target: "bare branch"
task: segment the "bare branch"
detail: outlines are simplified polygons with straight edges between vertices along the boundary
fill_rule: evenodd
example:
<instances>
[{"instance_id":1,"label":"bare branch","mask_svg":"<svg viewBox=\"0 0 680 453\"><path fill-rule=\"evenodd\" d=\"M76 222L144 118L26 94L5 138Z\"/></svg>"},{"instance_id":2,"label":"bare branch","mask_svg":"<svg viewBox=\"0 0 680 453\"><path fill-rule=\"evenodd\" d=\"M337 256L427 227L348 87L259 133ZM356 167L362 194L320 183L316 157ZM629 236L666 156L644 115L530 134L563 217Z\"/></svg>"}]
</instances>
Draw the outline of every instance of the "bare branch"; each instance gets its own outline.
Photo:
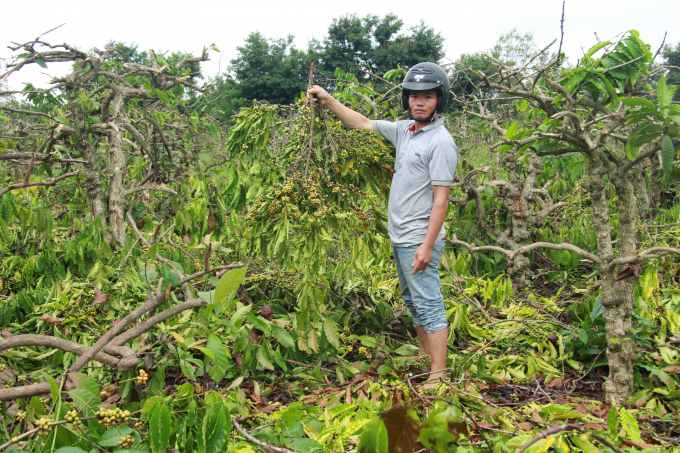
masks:
<instances>
[{"instance_id":1,"label":"bare branch","mask_svg":"<svg viewBox=\"0 0 680 453\"><path fill-rule=\"evenodd\" d=\"M564 0L563 1L562 10L562 14L560 22L560 42L557 54L558 64L561 60L561 53L564 35L564 25L565 5L566 1Z\"/></svg>"},{"instance_id":2,"label":"bare branch","mask_svg":"<svg viewBox=\"0 0 680 453\"><path fill-rule=\"evenodd\" d=\"M0 110L10 111L9 112L21 114L34 116L38 116L50 119L56 121L52 116L42 112L29 110L19 109L11 107L4 105L0 105Z\"/></svg>"},{"instance_id":3,"label":"bare branch","mask_svg":"<svg viewBox=\"0 0 680 453\"><path fill-rule=\"evenodd\" d=\"M572 244L567 243L557 244L542 242L537 242L521 247L516 250L510 250L495 246L482 246L478 247L474 245L460 240L454 234L452 239L446 239L447 242L456 245L461 245L468 249L471 253L475 253L479 251L493 251L501 253L506 256L507 259L511 261L518 255L522 255L539 248L546 248L556 250L566 250L577 254L582 257L590 260L598 264L604 264L601 258L582 249Z\"/></svg>"},{"instance_id":4,"label":"bare branch","mask_svg":"<svg viewBox=\"0 0 680 453\"><path fill-rule=\"evenodd\" d=\"M223 271L218 275L222 275L227 270L238 268L242 268L246 265L242 263L234 263L234 264L218 266L207 269L205 269L185 277L180 280L180 284L185 283L205 275L212 273L216 271Z\"/></svg>"},{"instance_id":5,"label":"bare branch","mask_svg":"<svg viewBox=\"0 0 680 453\"><path fill-rule=\"evenodd\" d=\"M187 310L207 305L206 301L200 298L199 298L186 301L165 310L147 319L143 322L115 338L111 341L111 345L116 346L121 346L147 332L153 328L156 325L175 315Z\"/></svg>"},{"instance_id":6,"label":"bare branch","mask_svg":"<svg viewBox=\"0 0 680 453\"><path fill-rule=\"evenodd\" d=\"M232 423L234 427L241 435L245 437L247 441L252 443L260 447L265 451L272 451L276 453L295 453L294 451L284 447L277 446L263 442L250 435L248 432L243 429L234 417L231 417Z\"/></svg>"},{"instance_id":7,"label":"bare branch","mask_svg":"<svg viewBox=\"0 0 680 453\"><path fill-rule=\"evenodd\" d=\"M91 348L63 339L45 335L27 334L9 337L0 341L0 351L25 346L35 346L58 349L81 356ZM132 361L125 357L121 359L112 356L104 352L99 352L92 358L95 360L106 365L117 368L119 371L123 371L137 364L136 356L132 355ZM121 353L120 349L115 351ZM128 353L132 353L131 349Z\"/></svg>"},{"instance_id":8,"label":"bare branch","mask_svg":"<svg viewBox=\"0 0 680 453\"><path fill-rule=\"evenodd\" d=\"M625 66L641 59L645 57L646 55L647 54L643 54L636 58L626 62L607 69L600 74L603 74L612 70Z\"/></svg>"},{"instance_id":9,"label":"bare branch","mask_svg":"<svg viewBox=\"0 0 680 453\"><path fill-rule=\"evenodd\" d=\"M619 174L622 175L629 171L629 170L642 161L652 156L656 153L661 150L661 139L657 139L654 145L644 152L638 155L637 159L630 161L619 170ZM675 138L671 139L674 146L680 145L680 138Z\"/></svg>"},{"instance_id":10,"label":"bare branch","mask_svg":"<svg viewBox=\"0 0 680 453\"><path fill-rule=\"evenodd\" d=\"M18 152L16 153L4 153L0 154L0 160L10 161L11 160L21 161L26 160L30 160L34 155L36 160L41 161L52 163L60 162L75 163L79 163L84 164L88 162L84 160L72 159L55 159L55 155L43 153L34 152L36 153L28 152Z\"/></svg>"},{"instance_id":11,"label":"bare branch","mask_svg":"<svg viewBox=\"0 0 680 453\"><path fill-rule=\"evenodd\" d=\"M81 172L71 172L62 175L54 179L49 181L45 181L24 183L12 184L1 189L0 190L0 197L7 193L11 191L20 189L28 187L39 186L53 186L57 183L62 180L79 174Z\"/></svg>"},{"instance_id":12,"label":"bare branch","mask_svg":"<svg viewBox=\"0 0 680 453\"><path fill-rule=\"evenodd\" d=\"M33 155L28 166L24 176L23 183L24 185L29 183L32 172L34 167L35 161L36 160L35 155Z\"/></svg>"},{"instance_id":13,"label":"bare branch","mask_svg":"<svg viewBox=\"0 0 680 453\"><path fill-rule=\"evenodd\" d=\"M643 225L642 227L646 229L659 228L663 228L675 226L680 225L680 221L675 223L660 225Z\"/></svg>"},{"instance_id":14,"label":"bare branch","mask_svg":"<svg viewBox=\"0 0 680 453\"><path fill-rule=\"evenodd\" d=\"M160 138L165 148L168 155L168 159L172 162L171 146L169 145L163 132L162 127L158 123L148 112L148 100L144 98L143 103L143 112L144 116L153 126Z\"/></svg>"},{"instance_id":15,"label":"bare branch","mask_svg":"<svg viewBox=\"0 0 680 453\"><path fill-rule=\"evenodd\" d=\"M118 323L113 326L84 354L69 368L69 373L78 372L88 362L102 349L108 344L129 325L137 320L144 314L154 309L159 306L165 301L164 294L158 289L156 295L147 299L144 304L137 308L121 319ZM163 278L160 278L158 288L162 287Z\"/></svg>"},{"instance_id":16,"label":"bare branch","mask_svg":"<svg viewBox=\"0 0 680 453\"><path fill-rule=\"evenodd\" d=\"M505 256L509 259L513 251L496 246L476 246L463 241L459 240L455 234L451 239L446 239L446 241L454 245L461 245L468 249L469 253L475 253L481 251L492 251L500 253Z\"/></svg>"},{"instance_id":17,"label":"bare branch","mask_svg":"<svg viewBox=\"0 0 680 453\"><path fill-rule=\"evenodd\" d=\"M124 197L140 191L148 190L155 191L159 191L169 193L173 195L177 195L177 192L163 185L149 184L144 184L146 185L137 186L130 189L125 190Z\"/></svg>"},{"instance_id":18,"label":"bare branch","mask_svg":"<svg viewBox=\"0 0 680 453\"><path fill-rule=\"evenodd\" d=\"M622 453L618 447L610 441L594 433L579 425L573 424L566 424L546 430L541 432L528 442L522 446L518 453L522 453L532 445L540 440L563 431L578 431L582 433L587 433L600 442L610 448L617 453Z\"/></svg>"},{"instance_id":19,"label":"bare branch","mask_svg":"<svg viewBox=\"0 0 680 453\"><path fill-rule=\"evenodd\" d=\"M536 226L540 226L545 220L550 213L555 210L568 205L568 202L559 202L549 205L548 205L529 219L530 223Z\"/></svg>"},{"instance_id":20,"label":"bare branch","mask_svg":"<svg viewBox=\"0 0 680 453\"><path fill-rule=\"evenodd\" d=\"M178 68L184 67L183 66L188 63L195 62L209 61L208 57L209 55L208 49L204 46L201 57L188 57L183 59L175 65Z\"/></svg>"},{"instance_id":21,"label":"bare branch","mask_svg":"<svg viewBox=\"0 0 680 453\"><path fill-rule=\"evenodd\" d=\"M664 246L656 246L645 250L635 255L626 257L618 258L611 261L608 266L608 270L612 270L617 266L627 264L637 263L651 259L662 257L669 254L680 254L680 248L676 248Z\"/></svg>"}]
</instances>

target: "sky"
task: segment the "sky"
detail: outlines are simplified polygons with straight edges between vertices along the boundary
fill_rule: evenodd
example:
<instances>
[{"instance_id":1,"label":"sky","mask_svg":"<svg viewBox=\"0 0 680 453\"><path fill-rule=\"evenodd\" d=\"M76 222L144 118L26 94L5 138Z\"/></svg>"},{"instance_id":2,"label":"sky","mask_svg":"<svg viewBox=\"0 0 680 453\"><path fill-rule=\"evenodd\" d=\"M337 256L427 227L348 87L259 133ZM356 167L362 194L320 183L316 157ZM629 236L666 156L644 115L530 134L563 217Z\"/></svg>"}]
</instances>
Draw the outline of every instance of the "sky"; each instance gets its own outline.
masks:
<instances>
[{"instance_id":1,"label":"sky","mask_svg":"<svg viewBox=\"0 0 680 453\"><path fill-rule=\"evenodd\" d=\"M520 33L532 32L537 46L542 47L557 38L559 44L562 0L523 0L512 2L504 0L426 2L396 0L288 1L265 0L249 1L166 0L162 2L119 0L112 2L97 2L78 0L64 0L58 3L44 0L4 0L2 5L3 23L0 27L0 59L13 54L7 47L12 41L24 43L61 24L66 24L42 38L51 43L66 43L84 50L99 47L112 40L139 44L140 50L149 49L191 52L198 56L203 47L214 43L221 53L210 52L211 61L203 64L204 74L211 75L228 69L229 61L237 56L237 46L242 46L249 33L258 30L268 37L277 38L294 35L296 47L305 48L310 39L322 40L333 18L348 14L382 16L392 12L404 21L405 29L423 21L444 36L446 56L453 61L463 54L490 49L500 35L516 27ZM649 43L655 53L667 32L666 43L680 43L680 3L676 0L566 0L563 49L573 62L597 41L596 34L602 40L608 40L629 29L639 30L643 41ZM45 87L49 76L63 75L69 68L64 64L51 64L47 70L32 65L11 76L7 83L13 88L21 88L26 81Z\"/></svg>"}]
</instances>

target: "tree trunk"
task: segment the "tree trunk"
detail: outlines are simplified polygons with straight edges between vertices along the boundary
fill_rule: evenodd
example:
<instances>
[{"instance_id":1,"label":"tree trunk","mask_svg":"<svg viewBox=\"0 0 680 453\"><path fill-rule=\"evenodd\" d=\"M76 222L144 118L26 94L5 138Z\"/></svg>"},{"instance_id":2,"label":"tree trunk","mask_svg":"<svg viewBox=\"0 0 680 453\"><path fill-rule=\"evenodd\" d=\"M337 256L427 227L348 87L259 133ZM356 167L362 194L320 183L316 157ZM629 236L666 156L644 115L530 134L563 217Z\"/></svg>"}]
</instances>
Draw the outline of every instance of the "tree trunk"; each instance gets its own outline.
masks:
<instances>
[{"instance_id":1,"label":"tree trunk","mask_svg":"<svg viewBox=\"0 0 680 453\"><path fill-rule=\"evenodd\" d=\"M504 203L508 209L512 225L509 231L502 232L498 239L500 245L514 251L525 245L530 236L529 232L531 208L534 202L535 196L534 191L537 177L542 171L542 159L536 155L531 156L524 180L521 180L517 171L517 162L516 155L510 151L505 157L505 167L508 172L510 185L504 187L503 192ZM509 262L508 273L514 286L519 289L529 286L528 276L530 265L530 259L524 255L518 255L513 261Z\"/></svg>"},{"instance_id":2,"label":"tree trunk","mask_svg":"<svg viewBox=\"0 0 680 453\"><path fill-rule=\"evenodd\" d=\"M652 211L649 218L653 218L658 212L661 207L661 199L662 187L661 180L662 176L661 167L661 163L657 152L651 159L649 175L649 183L650 187Z\"/></svg>"},{"instance_id":3,"label":"tree trunk","mask_svg":"<svg viewBox=\"0 0 680 453\"><path fill-rule=\"evenodd\" d=\"M111 122L113 129L110 134L110 165L109 169L110 173L109 190L109 218L112 237L115 242L122 247L126 246L126 241L124 212L125 206L124 207L125 188L123 184L123 179L126 167L122 138L123 129L114 122Z\"/></svg>"},{"instance_id":4,"label":"tree trunk","mask_svg":"<svg viewBox=\"0 0 680 453\"><path fill-rule=\"evenodd\" d=\"M633 308L633 279L617 281L617 273L615 268L610 269L609 264L615 257L612 246L610 216L605 189L605 181L603 177L606 173L603 162L606 158L601 152L593 151L588 156L588 181L586 187L590 194L593 212L592 221L596 233L598 254L605 261L600 267L602 293L601 302L604 308L603 318L607 336L607 356L609 367L609 376L603 387L605 392L605 403L622 406L633 392L633 370L636 359L634 342L630 333ZM620 243L619 248L621 256L634 255L635 249L636 200L634 188L630 176L626 175L613 182L619 197Z\"/></svg>"},{"instance_id":5,"label":"tree trunk","mask_svg":"<svg viewBox=\"0 0 680 453\"><path fill-rule=\"evenodd\" d=\"M104 229L107 233L107 237L110 235L107 228L107 208L105 199L105 195L103 189L99 171L88 168L85 172L85 176L84 181L90 202L93 217L100 220Z\"/></svg>"},{"instance_id":6,"label":"tree trunk","mask_svg":"<svg viewBox=\"0 0 680 453\"><path fill-rule=\"evenodd\" d=\"M646 176L647 172L640 163L635 170L630 170L635 172L634 184L636 192L638 195L640 203L640 217L647 219L652 215L652 205L647 185Z\"/></svg>"},{"instance_id":7,"label":"tree trunk","mask_svg":"<svg viewBox=\"0 0 680 453\"><path fill-rule=\"evenodd\" d=\"M75 77L74 73L69 78L65 86L69 106L69 110L73 113L73 117L71 121L74 130L73 135L76 141L76 146L83 158L89 162L85 165L84 174L84 184L87 191L90 202L93 217L100 220L107 237L107 241L111 243L111 238L110 233L107 227L107 209L103 187L101 179L101 170L97 161L96 151L90 141L88 132L85 127L85 115L78 99L78 93L81 85L74 81Z\"/></svg>"},{"instance_id":8,"label":"tree trunk","mask_svg":"<svg viewBox=\"0 0 680 453\"><path fill-rule=\"evenodd\" d=\"M607 281L608 296L605 306L604 287L602 302L605 309L604 318L608 341L609 379L604 385L607 400L610 404L625 405L627 398L634 392L634 368L637 358L635 351L635 343L630 331L634 306L634 278L617 281L616 269L612 268L607 274ZM617 206L619 213L619 257L628 257L636 254L636 231L638 211L633 172L629 172L621 177L614 179L618 199Z\"/></svg>"}]
</instances>

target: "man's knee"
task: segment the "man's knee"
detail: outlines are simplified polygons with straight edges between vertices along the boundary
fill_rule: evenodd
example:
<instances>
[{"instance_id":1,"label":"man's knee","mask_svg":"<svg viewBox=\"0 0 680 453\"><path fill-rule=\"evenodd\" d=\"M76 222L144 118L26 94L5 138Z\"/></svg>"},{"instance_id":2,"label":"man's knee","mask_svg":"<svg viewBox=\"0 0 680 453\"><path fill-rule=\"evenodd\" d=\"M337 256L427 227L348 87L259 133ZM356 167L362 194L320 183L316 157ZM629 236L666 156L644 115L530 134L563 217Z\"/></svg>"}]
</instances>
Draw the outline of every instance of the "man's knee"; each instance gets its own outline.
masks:
<instances>
[{"instance_id":1,"label":"man's knee","mask_svg":"<svg viewBox=\"0 0 680 453\"><path fill-rule=\"evenodd\" d=\"M425 332L429 334L433 334L439 332L448 328L449 324L444 316L444 320L438 320L430 322L424 325Z\"/></svg>"},{"instance_id":2,"label":"man's knee","mask_svg":"<svg viewBox=\"0 0 680 453\"><path fill-rule=\"evenodd\" d=\"M446 311L442 299L428 300L415 300L414 298L413 303L414 309L418 314L421 324L425 329L428 334L435 333L449 326L446 317Z\"/></svg>"}]
</instances>

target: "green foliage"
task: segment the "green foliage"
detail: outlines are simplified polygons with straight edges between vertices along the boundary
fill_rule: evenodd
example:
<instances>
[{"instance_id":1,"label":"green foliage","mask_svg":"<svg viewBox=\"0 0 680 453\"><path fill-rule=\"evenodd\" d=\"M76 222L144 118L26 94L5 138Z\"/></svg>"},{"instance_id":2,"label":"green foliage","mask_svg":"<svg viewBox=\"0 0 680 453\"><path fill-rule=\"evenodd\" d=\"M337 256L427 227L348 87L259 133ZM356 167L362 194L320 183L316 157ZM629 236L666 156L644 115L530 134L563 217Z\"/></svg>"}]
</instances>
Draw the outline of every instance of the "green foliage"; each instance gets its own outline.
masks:
<instances>
[{"instance_id":1,"label":"green foliage","mask_svg":"<svg viewBox=\"0 0 680 453\"><path fill-rule=\"evenodd\" d=\"M61 390L57 380L77 358L70 352L34 346L3 350L0 378L5 386L31 385L44 378L51 390L48 398L21 399L3 406L2 441L20 435L44 417L66 422L66 411L76 411L79 421L53 426L50 435L27 438L24 451L84 452L150 451L249 452L256 448L232 427L232 419L258 441L303 452L369 451L394 453L426 448L437 452L494 450L516 452L546 428L572 421L618 445L650 441L662 425L675 435L679 355L673 346L680 332L680 292L675 286L680 266L674 258L648 264L634 287L637 300L630 333L637 346L636 389L628 407L605 410L599 397L606 347L599 270L568 251L537 250L531 258L536 284L529 293L513 289L500 254L474 255L448 244L442 256L442 289L450 331L448 341L448 383L428 393L420 391L427 404L415 395L428 360L412 360L418 352L385 234L385 199L390 183L384 165L394 166L390 148L379 136L346 129L326 113L316 110L310 138L311 111L301 102L287 106L256 104L241 111L217 152L202 115L182 116L182 92L154 93L155 119L165 125L184 121L203 139L187 141L200 157L188 154L181 168L164 182L176 193L156 192L125 204L144 238L169 233L145 250L129 227L126 246L111 245L104 224L90 214L90 199L80 176L51 188L27 188L5 194L0 200L0 323L8 334L46 334L90 347L114 323L142 304L161 279L172 287L157 313L187 301L178 273L197 274L206 267L245 263L249 266L203 275L191 282L189 298L201 298L205 305L173 315L125 345L145 361L125 372L94 362L84 370L75 389ZM585 163L581 156L546 157L538 182L555 199L570 202L532 235L534 241L567 242L588 250L594 247L590 200L583 190ZM661 97L622 97L631 127L645 121L653 125L637 134L659 133L651 140L673 140L675 132L668 87L660 80ZM609 62L594 50L560 82L576 91L600 83L600 99L611 95L604 81L620 88ZM360 87L360 78L340 71L338 97L369 111L364 96L377 106L371 115L395 115L371 87ZM495 245L494 239L479 234L473 203L449 211L446 230L479 245ZM532 451L605 449L595 437L567 431L539 439ZM550 131L554 122L519 104L508 126L508 137L528 137L536 131ZM486 221L503 231L511 220L490 187L481 194ZM643 246L678 246L678 227L639 232ZM142 157L130 155L126 162L130 183L142 181L153 166ZM680 222L680 210L671 202L651 216L650 225ZM643 74L646 54L642 47L625 60ZM636 50L634 36L615 47L620 56ZM397 21L375 24L388 42ZM101 410L115 407L131 416L103 417ZM60 101L44 97L36 105L57 109ZM160 146L153 149L161 168L169 163ZM89 113L96 112L97 98L81 99ZM2 167L2 185L14 179L8 168ZM131 116L141 113L138 101L126 106ZM544 151L556 146L554 139L538 143ZM471 125L474 134L488 134L482 126ZM47 167L31 176L48 178ZM667 197L676 197L677 187L669 186ZM610 209L616 213L616 196L610 196ZM638 156L652 142L640 142ZM671 162L666 144L662 163ZM520 172L528 165L519 155ZM461 164L460 176L471 169ZM480 175L481 186L491 181Z\"/></svg>"},{"instance_id":2,"label":"green foliage","mask_svg":"<svg viewBox=\"0 0 680 453\"><path fill-rule=\"evenodd\" d=\"M218 75L215 80L215 90L203 97L204 101L198 104L197 108L205 107L225 121L242 106L251 101L264 101L274 104L289 104L295 102L300 92L307 89L310 63L317 62L317 76L320 80L333 78L338 68L345 73L355 74L363 83L372 78L364 70L380 76L398 65L409 67L421 61L439 61L443 56L444 41L442 36L423 22L410 28L406 33L402 33L403 21L393 14L387 14L382 18L371 15L361 18L354 15L343 16L333 20L323 41L312 41L307 49L298 49L293 44L293 36L276 39L268 38L261 31L252 32L241 46L237 47L238 55L231 62L230 73ZM380 91L385 91L387 86L378 80Z\"/></svg>"},{"instance_id":3,"label":"green foliage","mask_svg":"<svg viewBox=\"0 0 680 453\"><path fill-rule=\"evenodd\" d=\"M361 70L368 70L376 74L382 74L399 65L409 67L422 61L439 61L443 56L443 39L441 35L423 23L410 28L410 34L399 34L404 23L394 14L387 14L382 18L372 15L360 18L355 15L347 15L334 19L328 30L328 35L324 39L320 56L322 69L331 74L338 68L345 72L361 75L361 79L366 78Z\"/></svg>"},{"instance_id":4,"label":"green foliage","mask_svg":"<svg viewBox=\"0 0 680 453\"><path fill-rule=\"evenodd\" d=\"M450 451L454 450L462 435L469 435L467 423L463 422L455 405L449 405L447 406L434 409L423 424L420 434L420 439L424 446L429 449L435 451Z\"/></svg>"},{"instance_id":5,"label":"green foliage","mask_svg":"<svg viewBox=\"0 0 680 453\"><path fill-rule=\"evenodd\" d=\"M374 419L365 426L358 446L361 453L388 453L388 436L385 424L380 417Z\"/></svg>"},{"instance_id":6,"label":"green foliage","mask_svg":"<svg viewBox=\"0 0 680 453\"><path fill-rule=\"evenodd\" d=\"M237 47L238 56L231 61L231 69L234 75L238 97L250 100L265 100L272 103L287 104L294 102L300 92L306 88L307 80L305 68L309 66L309 57L303 52L292 46L293 36L276 40L267 39L261 32L257 31L250 34L242 46Z\"/></svg>"}]
</instances>

